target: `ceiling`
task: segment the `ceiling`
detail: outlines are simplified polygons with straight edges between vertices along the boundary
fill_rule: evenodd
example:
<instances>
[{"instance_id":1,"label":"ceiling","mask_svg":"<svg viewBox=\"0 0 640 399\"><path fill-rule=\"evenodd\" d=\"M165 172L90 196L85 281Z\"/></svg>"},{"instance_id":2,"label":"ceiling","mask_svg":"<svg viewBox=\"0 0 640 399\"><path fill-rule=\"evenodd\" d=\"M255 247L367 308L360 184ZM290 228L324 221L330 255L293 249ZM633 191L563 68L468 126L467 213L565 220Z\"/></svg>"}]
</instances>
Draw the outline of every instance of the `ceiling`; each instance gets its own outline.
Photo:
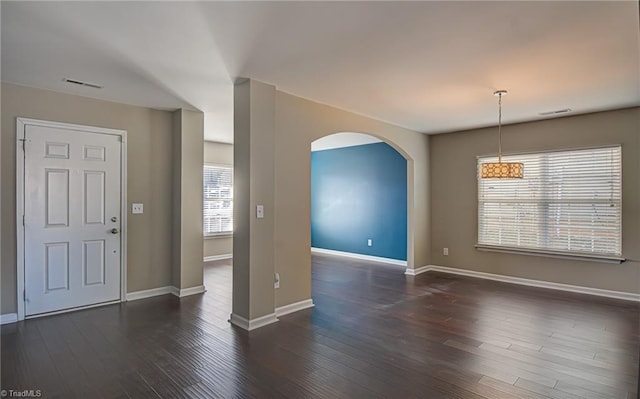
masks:
<instances>
[{"instance_id":1,"label":"ceiling","mask_svg":"<svg viewBox=\"0 0 640 399\"><path fill-rule=\"evenodd\" d=\"M541 112L570 108L573 114L640 105L640 47L638 1L558 2L67 2L1 2L2 81L161 109L190 108L205 111L205 139L214 141L233 142L233 81L238 77L247 77L273 84L280 90L425 133L432 134L497 124L497 103L491 92L497 89L510 90L503 102L505 123L542 119ZM102 89L75 86L61 81L66 77L104 85Z\"/></svg>"}]
</instances>

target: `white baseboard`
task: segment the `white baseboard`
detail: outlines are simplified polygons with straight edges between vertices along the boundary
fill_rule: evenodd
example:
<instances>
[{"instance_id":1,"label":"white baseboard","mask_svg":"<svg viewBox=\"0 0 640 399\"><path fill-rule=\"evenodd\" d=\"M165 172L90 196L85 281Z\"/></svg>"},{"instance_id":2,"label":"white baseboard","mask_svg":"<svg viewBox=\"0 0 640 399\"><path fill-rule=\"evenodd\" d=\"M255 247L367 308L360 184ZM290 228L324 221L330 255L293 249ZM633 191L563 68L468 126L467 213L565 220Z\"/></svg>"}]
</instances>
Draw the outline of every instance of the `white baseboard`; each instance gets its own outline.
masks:
<instances>
[{"instance_id":1,"label":"white baseboard","mask_svg":"<svg viewBox=\"0 0 640 399\"><path fill-rule=\"evenodd\" d=\"M243 329L249 331L274 323L278 321L278 319L275 313L272 313L255 319L249 320L236 314L232 313L229 320L230 323Z\"/></svg>"},{"instance_id":2,"label":"white baseboard","mask_svg":"<svg viewBox=\"0 0 640 399\"><path fill-rule=\"evenodd\" d=\"M428 271L434 271L452 274L462 275L472 277L516 284L535 287L565 291L598 296L624 300L640 302L640 294L587 287L559 283L537 280L508 276L455 268L433 265L429 265L419 268Z\"/></svg>"},{"instance_id":3,"label":"white baseboard","mask_svg":"<svg viewBox=\"0 0 640 399\"><path fill-rule=\"evenodd\" d=\"M126 294L126 301L133 301L168 294L172 294L178 297L184 297L205 292L207 292L204 285L183 289L179 289L174 286L167 286L132 292ZM121 300L96 304L53 312L30 316L27 318L33 318L58 314L79 310L102 306L109 304L119 303ZM0 314L0 325L3 324L13 323L18 321L16 313Z\"/></svg>"},{"instance_id":4,"label":"white baseboard","mask_svg":"<svg viewBox=\"0 0 640 399\"><path fill-rule=\"evenodd\" d=\"M82 306L54 311L32 315L25 315L25 319L32 319L50 316L68 313L95 308L111 305L119 304L123 302L123 301L119 299L117 300L98 303Z\"/></svg>"},{"instance_id":5,"label":"white baseboard","mask_svg":"<svg viewBox=\"0 0 640 399\"><path fill-rule=\"evenodd\" d=\"M406 275L415 276L429 271L430 269L431 271L430 266L421 266L423 267L415 268L416 269L407 268L405 272Z\"/></svg>"},{"instance_id":6,"label":"white baseboard","mask_svg":"<svg viewBox=\"0 0 640 399\"><path fill-rule=\"evenodd\" d=\"M290 304L275 308L275 313L278 318L279 317L295 312L309 308L313 307L315 306L312 299L305 300Z\"/></svg>"},{"instance_id":7,"label":"white baseboard","mask_svg":"<svg viewBox=\"0 0 640 399\"><path fill-rule=\"evenodd\" d=\"M174 294L175 287L171 286L162 287L144 290L132 292L126 294L126 301L132 301L168 294Z\"/></svg>"},{"instance_id":8,"label":"white baseboard","mask_svg":"<svg viewBox=\"0 0 640 399\"><path fill-rule=\"evenodd\" d=\"M206 262L220 260L226 259L230 259L234 256L231 254L224 254L220 255L205 256L202 261Z\"/></svg>"},{"instance_id":9,"label":"white baseboard","mask_svg":"<svg viewBox=\"0 0 640 399\"><path fill-rule=\"evenodd\" d=\"M202 293L206 292L205 285L191 287L183 289L178 289L177 287L173 287L174 289L173 294L181 298L184 297L188 296Z\"/></svg>"},{"instance_id":10,"label":"white baseboard","mask_svg":"<svg viewBox=\"0 0 640 399\"><path fill-rule=\"evenodd\" d=\"M351 258L370 261L390 264L400 266L407 267L407 261L400 260L382 257L373 256L339 251L331 250L320 248L311 247L311 252L314 253L324 254Z\"/></svg>"},{"instance_id":11,"label":"white baseboard","mask_svg":"<svg viewBox=\"0 0 640 399\"><path fill-rule=\"evenodd\" d=\"M179 297L183 297L201 293L206 292L205 286L200 286L192 287L184 289L179 289L174 286L165 286L161 287L152 289L138 291L127 293L126 298L127 301L131 301L153 297L167 294L171 294Z\"/></svg>"},{"instance_id":12,"label":"white baseboard","mask_svg":"<svg viewBox=\"0 0 640 399\"><path fill-rule=\"evenodd\" d=\"M10 323L14 323L18 321L18 318L17 313L7 313L9 314L4 314L0 315L0 325L8 324Z\"/></svg>"}]
</instances>

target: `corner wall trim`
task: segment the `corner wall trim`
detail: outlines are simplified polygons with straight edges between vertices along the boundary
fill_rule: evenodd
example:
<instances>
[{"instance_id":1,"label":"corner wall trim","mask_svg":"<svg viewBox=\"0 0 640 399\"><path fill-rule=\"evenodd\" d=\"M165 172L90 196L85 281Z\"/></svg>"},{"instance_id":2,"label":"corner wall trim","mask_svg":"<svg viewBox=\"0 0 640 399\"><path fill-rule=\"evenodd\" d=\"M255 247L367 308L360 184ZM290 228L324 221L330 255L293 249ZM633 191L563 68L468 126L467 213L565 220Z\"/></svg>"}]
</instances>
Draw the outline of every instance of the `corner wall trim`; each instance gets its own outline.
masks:
<instances>
[{"instance_id":1,"label":"corner wall trim","mask_svg":"<svg viewBox=\"0 0 640 399\"><path fill-rule=\"evenodd\" d=\"M8 324L17 322L18 321L18 317L17 313L7 313L9 314L4 314L0 315L0 325Z\"/></svg>"},{"instance_id":2,"label":"corner wall trim","mask_svg":"<svg viewBox=\"0 0 640 399\"><path fill-rule=\"evenodd\" d=\"M176 287L171 287L174 288L174 289L172 293L180 298L188 296L202 293L206 292L205 285L200 285L202 286L196 286L183 289L179 289Z\"/></svg>"},{"instance_id":3,"label":"corner wall trim","mask_svg":"<svg viewBox=\"0 0 640 399\"><path fill-rule=\"evenodd\" d=\"M234 325L248 331L251 331L256 329L279 321L275 312L255 319L249 320L243 317L233 313L230 316L229 322Z\"/></svg>"},{"instance_id":4,"label":"corner wall trim","mask_svg":"<svg viewBox=\"0 0 640 399\"><path fill-rule=\"evenodd\" d=\"M220 260L226 259L230 259L234 256L232 254L220 254L222 255L205 256L203 259L204 263L205 262Z\"/></svg>"},{"instance_id":5,"label":"corner wall trim","mask_svg":"<svg viewBox=\"0 0 640 399\"><path fill-rule=\"evenodd\" d=\"M416 276L423 273L427 272L432 269L431 268L430 266L424 266L417 268L413 269L407 268L405 272L405 275Z\"/></svg>"},{"instance_id":6,"label":"corner wall trim","mask_svg":"<svg viewBox=\"0 0 640 399\"><path fill-rule=\"evenodd\" d=\"M126 301L133 301L153 297L161 295L172 294L174 293L174 288L176 287L170 286L160 287L151 289L143 290L132 292L126 294Z\"/></svg>"},{"instance_id":7,"label":"corner wall trim","mask_svg":"<svg viewBox=\"0 0 640 399\"><path fill-rule=\"evenodd\" d=\"M587 287L559 283L537 280L508 276L482 272L434 265L429 265L419 269L427 268L427 271L433 271L466 276L503 282L528 286L592 295L630 301L640 302L640 294Z\"/></svg>"},{"instance_id":8,"label":"corner wall trim","mask_svg":"<svg viewBox=\"0 0 640 399\"><path fill-rule=\"evenodd\" d=\"M331 255L371 261L406 267L407 265L407 261L400 260L382 257L373 256L354 253L346 252L331 250L320 248L311 247L311 252L314 253Z\"/></svg>"},{"instance_id":9,"label":"corner wall trim","mask_svg":"<svg viewBox=\"0 0 640 399\"><path fill-rule=\"evenodd\" d=\"M279 317L315 306L312 299L309 299L301 301L282 306L276 308L275 311L276 316Z\"/></svg>"}]
</instances>

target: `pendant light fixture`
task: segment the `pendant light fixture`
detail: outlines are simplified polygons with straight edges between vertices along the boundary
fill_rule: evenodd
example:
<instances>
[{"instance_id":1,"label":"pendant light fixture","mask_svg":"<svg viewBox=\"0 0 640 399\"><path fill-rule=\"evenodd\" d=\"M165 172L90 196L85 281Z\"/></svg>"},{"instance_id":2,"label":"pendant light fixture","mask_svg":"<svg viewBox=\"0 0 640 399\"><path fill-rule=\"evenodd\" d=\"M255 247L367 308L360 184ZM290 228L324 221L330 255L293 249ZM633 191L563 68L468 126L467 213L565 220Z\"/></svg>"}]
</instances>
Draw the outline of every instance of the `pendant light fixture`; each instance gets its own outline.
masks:
<instances>
[{"instance_id":1,"label":"pendant light fixture","mask_svg":"<svg viewBox=\"0 0 640 399\"><path fill-rule=\"evenodd\" d=\"M502 96L507 94L507 90L499 90L494 92L494 96L498 97L499 112L498 125L498 134L499 138L498 147L498 162L485 163L481 164L481 178L523 178L523 164L515 162L502 162L501 130L502 104Z\"/></svg>"}]
</instances>

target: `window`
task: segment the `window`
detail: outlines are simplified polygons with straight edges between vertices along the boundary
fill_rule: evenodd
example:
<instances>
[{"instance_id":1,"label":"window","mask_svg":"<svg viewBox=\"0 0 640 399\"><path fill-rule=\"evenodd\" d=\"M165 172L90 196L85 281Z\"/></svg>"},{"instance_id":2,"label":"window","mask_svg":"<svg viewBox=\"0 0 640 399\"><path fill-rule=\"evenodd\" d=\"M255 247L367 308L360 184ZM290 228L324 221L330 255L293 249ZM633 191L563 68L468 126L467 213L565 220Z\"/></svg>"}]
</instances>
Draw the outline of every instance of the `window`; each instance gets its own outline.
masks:
<instances>
[{"instance_id":1,"label":"window","mask_svg":"<svg viewBox=\"0 0 640 399\"><path fill-rule=\"evenodd\" d=\"M232 168L227 166L205 165L203 172L203 226L205 235L214 235L219 234L232 233L233 229L233 172Z\"/></svg>"},{"instance_id":2,"label":"window","mask_svg":"<svg viewBox=\"0 0 640 399\"><path fill-rule=\"evenodd\" d=\"M502 247L574 255L585 255L589 257L621 257L621 146L613 147L579 150L550 152L508 156L503 157L504 162L522 162L524 166L524 179L478 179L478 247ZM497 162L497 157L478 158L478 166L485 162Z\"/></svg>"}]
</instances>

